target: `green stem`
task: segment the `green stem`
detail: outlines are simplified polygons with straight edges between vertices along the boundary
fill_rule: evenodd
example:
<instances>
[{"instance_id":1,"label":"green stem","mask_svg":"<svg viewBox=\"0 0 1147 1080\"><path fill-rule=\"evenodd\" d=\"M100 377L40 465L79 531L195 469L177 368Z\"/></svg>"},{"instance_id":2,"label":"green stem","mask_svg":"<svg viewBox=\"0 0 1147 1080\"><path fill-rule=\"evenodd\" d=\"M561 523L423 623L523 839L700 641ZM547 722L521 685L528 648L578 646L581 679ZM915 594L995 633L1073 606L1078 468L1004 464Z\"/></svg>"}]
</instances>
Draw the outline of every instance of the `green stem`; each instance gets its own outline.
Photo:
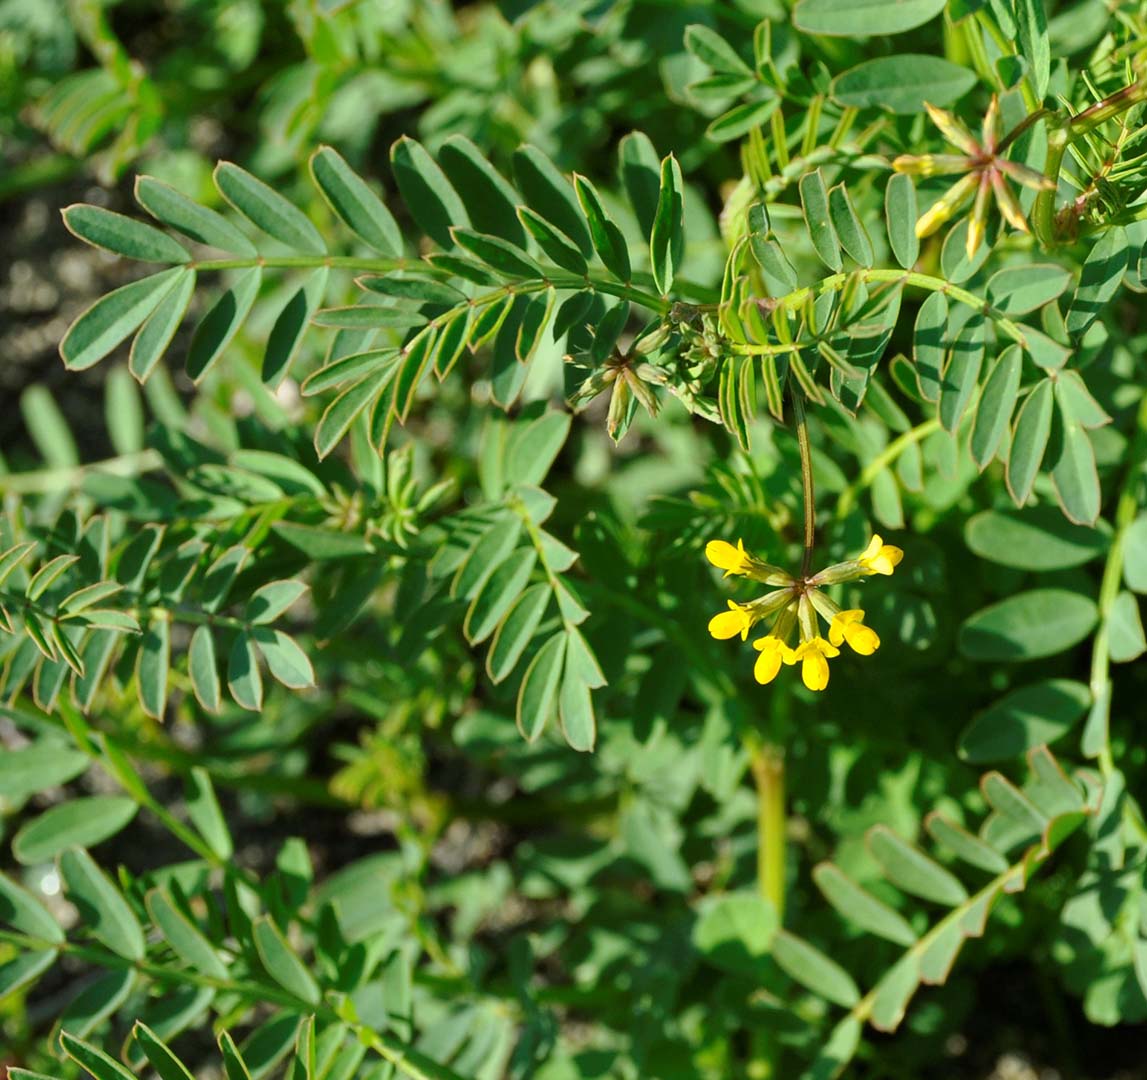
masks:
<instances>
[{"instance_id":1,"label":"green stem","mask_svg":"<svg viewBox=\"0 0 1147 1080\"><path fill-rule=\"evenodd\" d=\"M410 269L450 276L448 272L421 259L348 256L281 256L195 261L184 264L187 268L199 271L223 271L255 268L286 269L306 269L335 268L361 272L382 274ZM671 301L628 282L622 282L591 273L578 275L541 265L542 278L512 282L502 288L508 292L540 291L546 288L577 290L587 289L629 300L664 315L670 309Z\"/></svg>"},{"instance_id":2,"label":"green stem","mask_svg":"<svg viewBox=\"0 0 1147 1080\"><path fill-rule=\"evenodd\" d=\"M890 443L863 468L857 479L842 492L837 502L835 514L838 520L844 518L854 506L859 493L871 485L882 470L890 466L909 446L921 441L940 428L940 420L932 418L903 433Z\"/></svg>"},{"instance_id":3,"label":"green stem","mask_svg":"<svg viewBox=\"0 0 1147 1080\"><path fill-rule=\"evenodd\" d=\"M931 292L941 292L950 299L974 309L993 321L999 330L1022 347L1028 346L1024 328L993 308L986 300L941 278L919 272L893 269L864 269L851 272L832 274L813 285L798 289L778 299L777 304L793 311L799 311L809 299L825 293L842 289L851 282L900 284L918 287ZM751 353L765 347L734 344L729 347L737 351ZM771 351L775 346L767 346Z\"/></svg>"},{"instance_id":4,"label":"green stem","mask_svg":"<svg viewBox=\"0 0 1147 1080\"><path fill-rule=\"evenodd\" d=\"M1127 86L1069 118L1058 117L1048 123L1048 148L1043 174L1057 185L1064 155L1071 144L1103 124L1147 99L1147 80L1140 80ZM1039 191L1032 212L1032 224L1037 240L1046 248L1056 244L1055 219L1055 207L1056 189Z\"/></svg>"},{"instance_id":5,"label":"green stem","mask_svg":"<svg viewBox=\"0 0 1147 1080\"><path fill-rule=\"evenodd\" d=\"M801 577L807 577L811 570L812 560L815 544L815 497L814 480L806 414L802 391L793 384L791 396L793 404L795 428L800 456L803 499L804 522L803 553Z\"/></svg>"},{"instance_id":6,"label":"green stem","mask_svg":"<svg viewBox=\"0 0 1147 1080\"><path fill-rule=\"evenodd\" d=\"M1121 490L1114 517L1114 533L1105 564L1097 602L1099 625L1093 645L1089 684L1092 704L1082 739L1082 753L1097 760L1101 771L1106 777L1115 769L1110 746L1110 714L1112 687L1110 673L1109 617L1115 600L1118 595L1123 575L1127 531L1137 516L1139 505L1139 484L1143 465L1147 458L1147 392L1141 398L1136 420L1136 431L1129 455L1128 471Z\"/></svg>"},{"instance_id":7,"label":"green stem","mask_svg":"<svg viewBox=\"0 0 1147 1080\"><path fill-rule=\"evenodd\" d=\"M775 745L754 742L749 745L750 763L756 786L758 801L758 887L763 897L770 902L777 914L778 921L783 923L785 903L785 862L786 824L784 758L783 750Z\"/></svg>"}]
</instances>

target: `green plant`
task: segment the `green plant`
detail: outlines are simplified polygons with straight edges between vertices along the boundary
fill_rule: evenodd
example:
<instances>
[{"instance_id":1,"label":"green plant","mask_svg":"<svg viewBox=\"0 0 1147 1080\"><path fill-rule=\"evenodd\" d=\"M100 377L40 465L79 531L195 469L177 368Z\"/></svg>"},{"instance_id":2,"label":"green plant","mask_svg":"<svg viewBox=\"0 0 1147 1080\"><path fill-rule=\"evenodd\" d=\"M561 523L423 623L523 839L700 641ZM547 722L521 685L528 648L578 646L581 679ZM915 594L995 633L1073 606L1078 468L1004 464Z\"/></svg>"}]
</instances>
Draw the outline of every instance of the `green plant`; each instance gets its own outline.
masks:
<instances>
[{"instance_id":1,"label":"green plant","mask_svg":"<svg viewBox=\"0 0 1147 1080\"><path fill-rule=\"evenodd\" d=\"M83 1071L106 1080L149 1067L168 1080L222 1063L229 1080L385 1078L914 1076L966 1032L971 1076L1007 1045L971 1002L1007 971L1002 997L1037 1000L1061 1031L1147 1019L1142 753L1133 729L1144 635L1137 596L1147 590L1147 398L1143 394L1147 7L1082 0L1046 12L1040 0L801 0L795 5L523 4L453 13L431 0L386 7L365 2L286 7L306 54L258 66L262 111L205 183L188 195L176 183L180 124L204 106L129 59L102 7L84 2L70 16L102 65L55 88L135 70L134 95L114 97L129 122L96 162L108 183L146 149L161 175L136 178L132 212L78 202L63 212L71 234L143 269L77 317L59 345L65 368L102 375L104 425L65 413L42 382L19 399L30 445L8 454L0 535L0 807L8 837L0 886L0 1026L14 1049L13 1080ZM335 103L366 85L395 95L317 148ZM1070 1075L1084 1069L1071 1038L1042 1043L1049 1020L1024 1014L1031 1049ZM399 133L384 171L369 166L376 124ZM723 592L705 560L758 591Z\"/></svg>"}]
</instances>

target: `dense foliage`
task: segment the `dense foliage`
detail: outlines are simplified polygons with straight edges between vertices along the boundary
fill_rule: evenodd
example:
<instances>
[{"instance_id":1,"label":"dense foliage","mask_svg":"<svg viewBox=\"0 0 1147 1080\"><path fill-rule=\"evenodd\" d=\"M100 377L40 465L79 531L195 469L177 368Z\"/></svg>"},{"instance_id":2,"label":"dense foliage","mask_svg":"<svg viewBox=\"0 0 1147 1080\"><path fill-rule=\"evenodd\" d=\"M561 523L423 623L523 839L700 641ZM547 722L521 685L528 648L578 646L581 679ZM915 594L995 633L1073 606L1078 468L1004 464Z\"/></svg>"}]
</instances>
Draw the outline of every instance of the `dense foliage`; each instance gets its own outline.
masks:
<instances>
[{"instance_id":1,"label":"dense foliage","mask_svg":"<svg viewBox=\"0 0 1147 1080\"><path fill-rule=\"evenodd\" d=\"M23 370L0 477L0 1057L13 1079L221 1076L234 1080L686 1078L982 1075L1014 1048L1076 1077L1141 1066L1147 990L1141 594L1147 593L1147 4L1142 0L509 0L454 7L439 0L1 0L0 5L0 197L14 243L40 203L65 204L62 228L13 255L5 296L85 243L94 293L79 306L61 284L60 363Z\"/></svg>"}]
</instances>

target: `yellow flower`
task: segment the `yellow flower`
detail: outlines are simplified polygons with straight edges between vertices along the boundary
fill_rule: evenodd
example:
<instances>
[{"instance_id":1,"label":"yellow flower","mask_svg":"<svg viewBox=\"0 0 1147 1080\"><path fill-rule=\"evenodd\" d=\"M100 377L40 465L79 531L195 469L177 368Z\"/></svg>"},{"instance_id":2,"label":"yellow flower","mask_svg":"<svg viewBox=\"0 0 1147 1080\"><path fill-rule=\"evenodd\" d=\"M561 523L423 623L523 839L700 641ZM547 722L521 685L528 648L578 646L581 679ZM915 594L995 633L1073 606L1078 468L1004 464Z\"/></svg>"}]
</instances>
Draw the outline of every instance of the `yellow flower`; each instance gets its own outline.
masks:
<instances>
[{"instance_id":1,"label":"yellow flower","mask_svg":"<svg viewBox=\"0 0 1147 1080\"><path fill-rule=\"evenodd\" d=\"M708 630L712 637L719 640L726 640L738 636L745 640L752 625L753 621L747 607L738 604L731 600L727 602L730 610L717 614L709 621Z\"/></svg>"},{"instance_id":2,"label":"yellow flower","mask_svg":"<svg viewBox=\"0 0 1147 1080\"><path fill-rule=\"evenodd\" d=\"M820 691L825 689L829 680L829 670L828 659L839 655L839 650L823 638L818 636L801 642L795 650L788 650L783 659L786 664L794 664L799 660L801 664L802 681L809 690Z\"/></svg>"},{"instance_id":3,"label":"yellow flower","mask_svg":"<svg viewBox=\"0 0 1147 1080\"><path fill-rule=\"evenodd\" d=\"M928 114L947 142L961 150L963 155L901 155L892 162L895 171L915 175L965 174L916 222L916 234L922 238L928 236L953 216L975 195L966 242L966 254L970 260L983 241L986 231L989 201L992 195L1003 218L1015 229L1028 233L1029 227L1021 207L1007 181L1012 180L1032 190L1055 190L1055 182L1021 163L1012 161L1005 156L1007 149L1031 121L1024 121L1005 136L1001 131L998 99L993 95L983 122L979 139L953 114L925 103Z\"/></svg>"},{"instance_id":4,"label":"yellow flower","mask_svg":"<svg viewBox=\"0 0 1147 1080\"><path fill-rule=\"evenodd\" d=\"M765 685L771 682L776 676L780 669L783 659L793 654L793 650L786 645L784 641L772 634L753 641L753 648L761 652L754 665L754 677L759 684Z\"/></svg>"},{"instance_id":5,"label":"yellow flower","mask_svg":"<svg viewBox=\"0 0 1147 1080\"><path fill-rule=\"evenodd\" d=\"M706 557L711 564L725 571L725 576L741 575L765 584L777 586L790 586L793 581L791 575L781 568L766 562L745 550L743 541L739 539L736 546L724 540L712 540L707 543L705 550Z\"/></svg>"},{"instance_id":6,"label":"yellow flower","mask_svg":"<svg viewBox=\"0 0 1147 1080\"><path fill-rule=\"evenodd\" d=\"M903 550L895 546L884 544L880 535L874 535L865 551L858 557L857 561L866 572L886 575L892 575L894 568L903 560Z\"/></svg>"},{"instance_id":7,"label":"yellow flower","mask_svg":"<svg viewBox=\"0 0 1147 1080\"><path fill-rule=\"evenodd\" d=\"M705 551L706 556L711 564L725 571L725 577L746 574L751 567L750 558L744 548L743 541L739 539L736 547L724 540L712 540L707 543Z\"/></svg>"},{"instance_id":8,"label":"yellow flower","mask_svg":"<svg viewBox=\"0 0 1147 1080\"><path fill-rule=\"evenodd\" d=\"M868 656L880 647L880 638L874 630L863 624L864 612L860 609L839 611L833 618L829 628L829 640L833 646L839 646L845 641L858 654Z\"/></svg>"}]
</instances>

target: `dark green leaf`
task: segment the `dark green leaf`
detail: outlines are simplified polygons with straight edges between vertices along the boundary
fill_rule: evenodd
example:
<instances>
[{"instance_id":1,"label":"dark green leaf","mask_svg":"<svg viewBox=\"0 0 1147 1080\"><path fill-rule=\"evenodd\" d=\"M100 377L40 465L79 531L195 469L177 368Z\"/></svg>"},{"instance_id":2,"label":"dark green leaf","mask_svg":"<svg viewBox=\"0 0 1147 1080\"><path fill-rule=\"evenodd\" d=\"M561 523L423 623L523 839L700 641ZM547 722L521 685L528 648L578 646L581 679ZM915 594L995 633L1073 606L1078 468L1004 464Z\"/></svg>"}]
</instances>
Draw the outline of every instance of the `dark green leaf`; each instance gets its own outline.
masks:
<instances>
[{"instance_id":1,"label":"dark green leaf","mask_svg":"<svg viewBox=\"0 0 1147 1080\"><path fill-rule=\"evenodd\" d=\"M145 952L144 936L139 921L118 888L96 864L89 854L81 848L74 848L63 852L60 858L60 869L70 898L80 911L85 927L111 950L130 960L140 961Z\"/></svg>"},{"instance_id":2,"label":"dark green leaf","mask_svg":"<svg viewBox=\"0 0 1147 1080\"><path fill-rule=\"evenodd\" d=\"M294 996L312 1006L318 1004L321 994L320 988L300 958L291 948L282 934L268 917L262 917L253 923L254 942L260 958L267 971L276 982Z\"/></svg>"},{"instance_id":3,"label":"dark green leaf","mask_svg":"<svg viewBox=\"0 0 1147 1080\"><path fill-rule=\"evenodd\" d=\"M1088 597L1059 588L1043 588L1020 593L979 611L965 621L959 633L959 648L965 655L978 660L1024 660L1053 655L1067 650L1087 637L1098 619L1095 603Z\"/></svg>"},{"instance_id":4,"label":"dark green leaf","mask_svg":"<svg viewBox=\"0 0 1147 1080\"><path fill-rule=\"evenodd\" d=\"M816 254L827 267L838 273L843 267L839 243L830 216L828 192L819 169L803 176L799 182L799 190L804 218Z\"/></svg>"},{"instance_id":5,"label":"dark green leaf","mask_svg":"<svg viewBox=\"0 0 1147 1080\"><path fill-rule=\"evenodd\" d=\"M240 213L268 235L293 251L305 254L322 255L327 251L321 235L306 215L271 187L240 167L230 162L221 162L216 166L214 177L216 185L223 197Z\"/></svg>"},{"instance_id":6,"label":"dark green leaf","mask_svg":"<svg viewBox=\"0 0 1147 1080\"><path fill-rule=\"evenodd\" d=\"M531 742L538 738L554 714L566 644L566 635L560 632L551 636L542 646L529 665L523 678L517 700L516 716L518 728L524 738Z\"/></svg>"},{"instance_id":7,"label":"dark green leaf","mask_svg":"<svg viewBox=\"0 0 1147 1080\"><path fill-rule=\"evenodd\" d=\"M1018 413L1011 442L1006 475L1008 489L1017 505L1021 506L1027 501L1044 456L1050 434L1054 404L1054 394L1052 381L1044 378L1031 392Z\"/></svg>"},{"instance_id":8,"label":"dark green leaf","mask_svg":"<svg viewBox=\"0 0 1147 1080\"><path fill-rule=\"evenodd\" d=\"M908 115L923 112L925 102L940 106L952 104L974 87L978 79L972 70L936 56L915 54L901 54L864 61L833 79L831 91L833 98L842 106L860 108L884 108L894 113Z\"/></svg>"},{"instance_id":9,"label":"dark green leaf","mask_svg":"<svg viewBox=\"0 0 1147 1080\"><path fill-rule=\"evenodd\" d=\"M918 211L915 187L911 177L905 174L894 173L887 184L885 196L885 216L890 246L899 265L906 269L912 269L919 256L919 242L915 230Z\"/></svg>"},{"instance_id":10,"label":"dark green leaf","mask_svg":"<svg viewBox=\"0 0 1147 1080\"><path fill-rule=\"evenodd\" d=\"M454 134L445 140L438 152L439 163L465 206L470 221L479 232L494 235L520 248L525 247L527 238L516 213L516 207L522 201L520 196L471 140L460 134Z\"/></svg>"},{"instance_id":11,"label":"dark green leaf","mask_svg":"<svg viewBox=\"0 0 1147 1080\"><path fill-rule=\"evenodd\" d=\"M136 201L155 218L198 242L241 256L254 256L258 252L250 240L229 221L218 213L197 203L166 184L149 176L141 176L136 180L135 191Z\"/></svg>"},{"instance_id":12,"label":"dark green leaf","mask_svg":"<svg viewBox=\"0 0 1147 1080\"><path fill-rule=\"evenodd\" d=\"M258 293L262 278L261 267L254 267L243 272L216 301L196 328L190 346L186 366L187 374L197 382L202 379L227 347L250 311Z\"/></svg>"},{"instance_id":13,"label":"dark green leaf","mask_svg":"<svg viewBox=\"0 0 1147 1080\"><path fill-rule=\"evenodd\" d=\"M469 219L464 204L442 170L420 143L404 135L392 145L390 154L393 173L408 210L418 226L439 246L447 250L454 246L450 230L452 226L467 226Z\"/></svg>"},{"instance_id":14,"label":"dark green leaf","mask_svg":"<svg viewBox=\"0 0 1147 1080\"><path fill-rule=\"evenodd\" d=\"M403 253L402 235L391 213L371 188L346 162L334 149L325 146L318 149L310 158L310 170L315 183L330 207L357 237L374 250L385 256L401 257Z\"/></svg>"},{"instance_id":15,"label":"dark green leaf","mask_svg":"<svg viewBox=\"0 0 1147 1080\"><path fill-rule=\"evenodd\" d=\"M141 325L187 272L176 267L125 285L105 295L80 316L70 327L59 346L60 354L69 370L84 370L97 363L111 352Z\"/></svg>"},{"instance_id":16,"label":"dark green leaf","mask_svg":"<svg viewBox=\"0 0 1147 1080\"><path fill-rule=\"evenodd\" d=\"M1086 684L1064 679L1051 679L1024 686L1007 694L974 719L960 737L959 752L965 760L975 763L995 762L1017 757L1042 744L1050 743L1066 734L1082 717L1090 703L1091 696Z\"/></svg>"},{"instance_id":17,"label":"dark green leaf","mask_svg":"<svg viewBox=\"0 0 1147 1080\"><path fill-rule=\"evenodd\" d=\"M806 33L830 36L866 37L901 33L924 24L938 15L945 7L945 0L867 0L858 4L852 0L799 0L793 11L793 22L797 28Z\"/></svg>"},{"instance_id":18,"label":"dark green leaf","mask_svg":"<svg viewBox=\"0 0 1147 1080\"><path fill-rule=\"evenodd\" d=\"M64 209L63 216L66 227L80 239L94 246L140 261L162 263L182 263L190 261L190 254L177 242L159 229L123 215L93 205L75 204Z\"/></svg>"},{"instance_id":19,"label":"dark green leaf","mask_svg":"<svg viewBox=\"0 0 1147 1080\"><path fill-rule=\"evenodd\" d=\"M618 279L627 282L631 274L627 244L617 225L606 212L594 187L585 177L574 174L574 188L588 225L594 248L606 269Z\"/></svg>"}]
</instances>

